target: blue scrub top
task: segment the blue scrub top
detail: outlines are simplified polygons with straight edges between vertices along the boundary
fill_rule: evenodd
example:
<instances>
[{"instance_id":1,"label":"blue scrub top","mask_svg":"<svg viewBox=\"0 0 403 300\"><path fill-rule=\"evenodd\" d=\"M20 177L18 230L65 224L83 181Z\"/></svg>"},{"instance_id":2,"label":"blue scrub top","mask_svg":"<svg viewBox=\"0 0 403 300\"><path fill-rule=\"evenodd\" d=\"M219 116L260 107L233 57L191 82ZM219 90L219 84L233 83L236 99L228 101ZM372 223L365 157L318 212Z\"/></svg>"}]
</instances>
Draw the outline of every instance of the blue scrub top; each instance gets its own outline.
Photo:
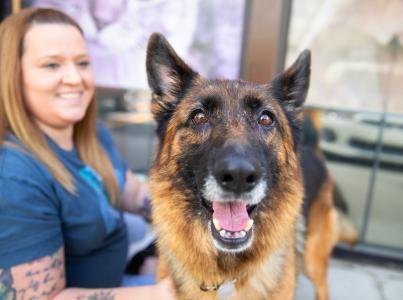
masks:
<instances>
[{"instance_id":1,"label":"blue scrub top","mask_svg":"<svg viewBox=\"0 0 403 300\"><path fill-rule=\"evenodd\" d=\"M126 262L127 250L126 228L120 211L110 205L102 180L96 172L80 160L76 149L65 151L48 138L49 146L72 175L76 186L76 195L71 194L60 185L44 165L27 152L8 146L0 147L0 270L53 254L63 245L65 250L65 261L67 287L115 287L121 284ZM122 191L125 181L126 167L108 131L102 124L98 122L97 129L98 139L112 162L119 185ZM6 140L19 144L15 136L8 134Z\"/></svg>"}]
</instances>

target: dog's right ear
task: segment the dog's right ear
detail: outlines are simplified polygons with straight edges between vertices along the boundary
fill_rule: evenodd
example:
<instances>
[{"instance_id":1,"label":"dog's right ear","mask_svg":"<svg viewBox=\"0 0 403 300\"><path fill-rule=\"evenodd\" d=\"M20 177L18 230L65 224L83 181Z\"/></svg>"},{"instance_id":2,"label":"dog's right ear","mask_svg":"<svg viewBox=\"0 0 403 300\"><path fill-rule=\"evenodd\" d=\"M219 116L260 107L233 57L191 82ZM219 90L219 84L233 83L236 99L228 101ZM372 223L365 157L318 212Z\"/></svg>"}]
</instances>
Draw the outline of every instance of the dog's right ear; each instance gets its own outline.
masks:
<instances>
[{"instance_id":1,"label":"dog's right ear","mask_svg":"<svg viewBox=\"0 0 403 300\"><path fill-rule=\"evenodd\" d=\"M157 122L165 118L166 115L172 113L179 101L181 97L185 92L198 74L194 71L179 57L163 35L154 32L149 39L147 51L147 55L146 64L148 80L149 85L153 93L151 110Z\"/></svg>"}]
</instances>

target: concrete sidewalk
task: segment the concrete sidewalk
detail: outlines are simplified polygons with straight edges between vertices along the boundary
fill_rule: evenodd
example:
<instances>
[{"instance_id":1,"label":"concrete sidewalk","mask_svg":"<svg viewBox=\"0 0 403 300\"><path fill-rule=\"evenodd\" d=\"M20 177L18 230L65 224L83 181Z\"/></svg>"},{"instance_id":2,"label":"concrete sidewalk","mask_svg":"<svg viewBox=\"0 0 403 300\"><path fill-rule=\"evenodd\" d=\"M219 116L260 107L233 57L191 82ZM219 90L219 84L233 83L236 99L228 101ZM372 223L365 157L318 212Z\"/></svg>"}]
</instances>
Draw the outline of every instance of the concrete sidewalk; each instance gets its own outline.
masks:
<instances>
[{"instance_id":1,"label":"concrete sidewalk","mask_svg":"<svg viewBox=\"0 0 403 300\"><path fill-rule=\"evenodd\" d=\"M332 259L330 265L330 269L328 274L328 278L330 287L330 300L403 300L403 270L394 268L371 265L367 263L345 261L338 259ZM298 286L295 300L306 300L315 299L313 286L309 280L303 276L299 276Z\"/></svg>"}]
</instances>

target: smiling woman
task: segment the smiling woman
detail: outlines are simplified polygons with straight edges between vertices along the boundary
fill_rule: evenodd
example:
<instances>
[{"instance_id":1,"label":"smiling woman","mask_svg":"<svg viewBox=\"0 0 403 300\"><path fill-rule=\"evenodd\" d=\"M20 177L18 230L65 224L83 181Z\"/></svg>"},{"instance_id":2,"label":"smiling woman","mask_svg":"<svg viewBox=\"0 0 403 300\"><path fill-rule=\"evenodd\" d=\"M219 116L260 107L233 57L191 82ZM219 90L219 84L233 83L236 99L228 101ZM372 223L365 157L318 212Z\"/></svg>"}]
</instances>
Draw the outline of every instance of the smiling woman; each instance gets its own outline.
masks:
<instances>
[{"instance_id":1,"label":"smiling woman","mask_svg":"<svg viewBox=\"0 0 403 300\"><path fill-rule=\"evenodd\" d=\"M38 8L24 10L5 19L0 26L0 299L149 299L174 299L174 292L169 279L154 286L120 288L124 273L128 248L127 221L135 216L127 214L138 211L148 197L148 185L139 181L126 167L118 152L108 131L96 119L96 104L94 100L94 81L91 65L81 29L71 18L55 10Z\"/></svg>"},{"instance_id":2,"label":"smiling woman","mask_svg":"<svg viewBox=\"0 0 403 300\"><path fill-rule=\"evenodd\" d=\"M71 150L73 146L71 137L73 132L73 125L83 119L94 94L94 80L85 43L82 36L81 32L72 26L63 24L39 24L32 27L27 33L24 40L24 46L22 58L22 73L24 94L27 107L40 129L56 140L65 150ZM65 37L60 40L60 36Z\"/></svg>"}]
</instances>

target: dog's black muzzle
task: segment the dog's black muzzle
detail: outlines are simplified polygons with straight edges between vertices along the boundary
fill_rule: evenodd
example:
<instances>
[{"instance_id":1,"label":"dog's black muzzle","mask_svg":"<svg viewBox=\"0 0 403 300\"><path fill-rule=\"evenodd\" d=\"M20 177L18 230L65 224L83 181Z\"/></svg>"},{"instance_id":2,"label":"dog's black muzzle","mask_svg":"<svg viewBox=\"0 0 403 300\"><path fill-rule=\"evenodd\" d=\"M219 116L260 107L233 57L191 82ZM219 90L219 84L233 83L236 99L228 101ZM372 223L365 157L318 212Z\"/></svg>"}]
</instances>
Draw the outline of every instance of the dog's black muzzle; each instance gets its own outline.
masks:
<instances>
[{"instance_id":1,"label":"dog's black muzzle","mask_svg":"<svg viewBox=\"0 0 403 300\"><path fill-rule=\"evenodd\" d=\"M262 170L261 166L258 162L256 155L250 151L239 145L229 145L217 151L212 163L212 174L217 182L223 190L239 195L243 193L251 191L259 182L262 176Z\"/></svg>"}]
</instances>

